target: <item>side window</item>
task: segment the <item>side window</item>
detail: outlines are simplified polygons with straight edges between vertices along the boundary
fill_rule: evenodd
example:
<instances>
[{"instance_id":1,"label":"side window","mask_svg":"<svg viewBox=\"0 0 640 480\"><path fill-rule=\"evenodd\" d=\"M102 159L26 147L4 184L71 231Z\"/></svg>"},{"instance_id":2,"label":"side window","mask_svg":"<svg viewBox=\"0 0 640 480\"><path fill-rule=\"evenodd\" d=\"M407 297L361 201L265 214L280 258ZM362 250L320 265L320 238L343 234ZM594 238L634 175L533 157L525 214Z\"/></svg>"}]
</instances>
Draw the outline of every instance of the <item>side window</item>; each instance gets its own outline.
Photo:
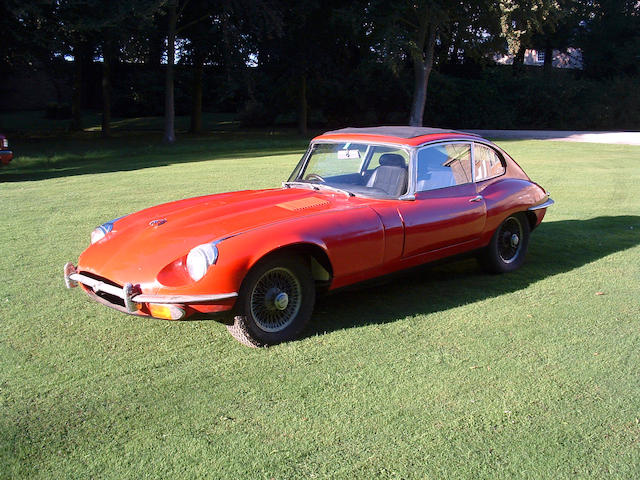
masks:
<instances>
[{"instance_id":1,"label":"side window","mask_svg":"<svg viewBox=\"0 0 640 480\"><path fill-rule=\"evenodd\" d=\"M471 165L471 148L469 144L462 144L451 143L446 144L431 146L422 149L418 152L417 163L417 180L416 191L421 191L430 190L468 183L472 182Z\"/></svg>"},{"instance_id":2,"label":"side window","mask_svg":"<svg viewBox=\"0 0 640 480\"><path fill-rule=\"evenodd\" d=\"M505 171L504 165L497 153L492 149L484 145L474 144L474 157L475 181L480 181L497 176L502 175Z\"/></svg>"}]
</instances>

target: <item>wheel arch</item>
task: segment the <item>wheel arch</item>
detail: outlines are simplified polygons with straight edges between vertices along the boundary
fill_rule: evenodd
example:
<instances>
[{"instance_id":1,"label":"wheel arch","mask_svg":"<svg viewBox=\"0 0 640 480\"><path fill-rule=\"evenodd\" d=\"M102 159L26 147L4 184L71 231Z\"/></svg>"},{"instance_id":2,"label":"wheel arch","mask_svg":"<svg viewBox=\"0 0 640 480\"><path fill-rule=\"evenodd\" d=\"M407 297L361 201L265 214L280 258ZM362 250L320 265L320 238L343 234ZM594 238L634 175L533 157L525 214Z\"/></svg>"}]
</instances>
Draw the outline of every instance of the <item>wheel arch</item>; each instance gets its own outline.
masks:
<instances>
[{"instance_id":1,"label":"wheel arch","mask_svg":"<svg viewBox=\"0 0 640 480\"><path fill-rule=\"evenodd\" d=\"M317 283L324 284L328 286L333 278L333 267L325 249L315 243L303 242L298 242L281 246L260 255L251 265L250 270L259 262L277 255L296 255L305 259L308 263L312 276Z\"/></svg>"}]
</instances>

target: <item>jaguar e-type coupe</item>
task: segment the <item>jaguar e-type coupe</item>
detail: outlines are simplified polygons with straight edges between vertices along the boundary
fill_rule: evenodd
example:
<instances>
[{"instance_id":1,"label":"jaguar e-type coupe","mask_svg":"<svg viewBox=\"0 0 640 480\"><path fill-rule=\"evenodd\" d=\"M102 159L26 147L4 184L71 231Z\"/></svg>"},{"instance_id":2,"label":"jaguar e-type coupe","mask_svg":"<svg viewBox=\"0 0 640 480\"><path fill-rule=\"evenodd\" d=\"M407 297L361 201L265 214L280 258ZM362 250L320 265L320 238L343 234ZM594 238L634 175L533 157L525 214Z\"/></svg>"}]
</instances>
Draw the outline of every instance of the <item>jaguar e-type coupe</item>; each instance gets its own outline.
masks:
<instances>
[{"instance_id":1,"label":"jaguar e-type coupe","mask_svg":"<svg viewBox=\"0 0 640 480\"><path fill-rule=\"evenodd\" d=\"M311 317L317 291L331 290L411 267L473 251L487 271L499 273L513 271L523 263L531 231L539 225L552 201L545 190L531 180L512 158L498 146L474 134L432 128L378 127L333 130L314 138L288 180L279 188L216 194L158 205L102 224L91 233L91 244L80 256L76 266L68 262L64 268L65 284L70 288L79 285L93 299L115 309L136 315L179 320L196 313L232 312L227 321L230 334L248 346L264 346L297 338Z\"/></svg>"}]
</instances>

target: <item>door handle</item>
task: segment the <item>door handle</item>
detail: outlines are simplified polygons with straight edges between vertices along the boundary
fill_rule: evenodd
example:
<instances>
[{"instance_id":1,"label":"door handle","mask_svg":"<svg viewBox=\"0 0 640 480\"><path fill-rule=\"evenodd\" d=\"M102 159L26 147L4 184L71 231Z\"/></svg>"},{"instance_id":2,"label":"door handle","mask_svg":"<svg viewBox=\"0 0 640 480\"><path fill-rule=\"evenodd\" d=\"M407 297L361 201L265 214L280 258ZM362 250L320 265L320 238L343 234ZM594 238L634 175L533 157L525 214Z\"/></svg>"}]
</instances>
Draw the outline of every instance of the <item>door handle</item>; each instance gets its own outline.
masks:
<instances>
[{"instance_id":1,"label":"door handle","mask_svg":"<svg viewBox=\"0 0 640 480\"><path fill-rule=\"evenodd\" d=\"M477 195L477 196L470 199L469 202L478 202L483 200L483 199L482 195Z\"/></svg>"}]
</instances>

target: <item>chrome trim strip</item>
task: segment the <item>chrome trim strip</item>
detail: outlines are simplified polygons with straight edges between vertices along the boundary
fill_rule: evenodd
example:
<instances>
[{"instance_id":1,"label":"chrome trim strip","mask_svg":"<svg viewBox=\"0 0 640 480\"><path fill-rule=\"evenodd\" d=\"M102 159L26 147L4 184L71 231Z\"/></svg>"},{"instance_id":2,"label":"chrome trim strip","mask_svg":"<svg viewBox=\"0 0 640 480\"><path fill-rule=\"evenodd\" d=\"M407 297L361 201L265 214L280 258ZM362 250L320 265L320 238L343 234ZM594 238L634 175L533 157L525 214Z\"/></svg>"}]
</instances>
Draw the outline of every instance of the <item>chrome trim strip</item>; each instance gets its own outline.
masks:
<instances>
[{"instance_id":1,"label":"chrome trim strip","mask_svg":"<svg viewBox=\"0 0 640 480\"><path fill-rule=\"evenodd\" d=\"M73 264L67 264L65 267L65 282L70 289L69 283L81 283L89 287L95 292L104 292L120 298L124 300L127 311L132 313L138 310L136 303L189 304L214 302L238 297L238 292L215 294L189 295L153 295L136 293L135 287L130 283L125 284L124 288L120 288L75 272L71 273L68 266Z\"/></svg>"},{"instance_id":2,"label":"chrome trim strip","mask_svg":"<svg viewBox=\"0 0 640 480\"><path fill-rule=\"evenodd\" d=\"M73 273L68 277L74 281L80 283L89 287L96 292L104 292L118 297L125 300L125 296L124 289L103 282L86 276L79 273Z\"/></svg>"},{"instance_id":3,"label":"chrome trim strip","mask_svg":"<svg viewBox=\"0 0 640 480\"><path fill-rule=\"evenodd\" d=\"M555 203L551 198L548 198L544 203L530 207L529 206L528 211L533 211L547 208L551 206Z\"/></svg>"},{"instance_id":4,"label":"chrome trim strip","mask_svg":"<svg viewBox=\"0 0 640 480\"><path fill-rule=\"evenodd\" d=\"M133 297L133 301L140 303L159 303L176 304L203 303L224 300L238 297L238 292L229 292L231 293L215 294L189 295L150 295L140 294Z\"/></svg>"}]
</instances>

